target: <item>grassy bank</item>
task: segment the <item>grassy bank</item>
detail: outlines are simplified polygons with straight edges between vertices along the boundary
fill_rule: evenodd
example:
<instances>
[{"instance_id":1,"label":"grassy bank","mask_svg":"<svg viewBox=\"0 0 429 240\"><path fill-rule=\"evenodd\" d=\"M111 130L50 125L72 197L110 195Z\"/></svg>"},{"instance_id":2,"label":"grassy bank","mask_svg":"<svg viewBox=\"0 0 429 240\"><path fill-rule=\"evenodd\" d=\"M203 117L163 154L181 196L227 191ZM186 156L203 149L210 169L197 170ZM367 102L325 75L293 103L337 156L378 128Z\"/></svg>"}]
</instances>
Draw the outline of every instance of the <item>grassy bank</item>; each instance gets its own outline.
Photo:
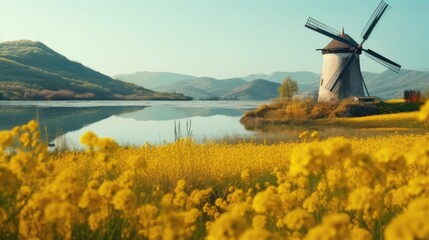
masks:
<instances>
[{"instance_id":1,"label":"grassy bank","mask_svg":"<svg viewBox=\"0 0 429 240\"><path fill-rule=\"evenodd\" d=\"M330 127L349 128L357 129L364 128L392 128L424 129L426 125L418 122L414 116L415 116L421 105L420 103L410 103L394 101L376 103L372 104L351 102L347 100L336 104L330 103L315 103L311 101L297 101L283 101L261 106L254 110L246 113L241 120L247 129L256 129L260 130L269 129L276 125L285 126L300 126L316 128Z\"/></svg>"}]
</instances>

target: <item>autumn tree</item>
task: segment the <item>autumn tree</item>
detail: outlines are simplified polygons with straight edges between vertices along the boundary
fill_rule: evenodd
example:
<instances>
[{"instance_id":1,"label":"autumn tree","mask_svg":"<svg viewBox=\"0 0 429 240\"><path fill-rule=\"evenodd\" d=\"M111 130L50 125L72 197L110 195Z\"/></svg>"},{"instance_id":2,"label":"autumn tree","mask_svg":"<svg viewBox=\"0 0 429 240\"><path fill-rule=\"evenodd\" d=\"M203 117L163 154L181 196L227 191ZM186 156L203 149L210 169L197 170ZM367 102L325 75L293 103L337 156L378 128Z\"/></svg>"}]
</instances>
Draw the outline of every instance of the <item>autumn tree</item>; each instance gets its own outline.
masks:
<instances>
[{"instance_id":1,"label":"autumn tree","mask_svg":"<svg viewBox=\"0 0 429 240\"><path fill-rule=\"evenodd\" d=\"M285 99L285 98L289 100L298 92L298 87L297 82L290 77L288 75L288 77L284 79L278 89L278 91L280 99Z\"/></svg>"}]
</instances>

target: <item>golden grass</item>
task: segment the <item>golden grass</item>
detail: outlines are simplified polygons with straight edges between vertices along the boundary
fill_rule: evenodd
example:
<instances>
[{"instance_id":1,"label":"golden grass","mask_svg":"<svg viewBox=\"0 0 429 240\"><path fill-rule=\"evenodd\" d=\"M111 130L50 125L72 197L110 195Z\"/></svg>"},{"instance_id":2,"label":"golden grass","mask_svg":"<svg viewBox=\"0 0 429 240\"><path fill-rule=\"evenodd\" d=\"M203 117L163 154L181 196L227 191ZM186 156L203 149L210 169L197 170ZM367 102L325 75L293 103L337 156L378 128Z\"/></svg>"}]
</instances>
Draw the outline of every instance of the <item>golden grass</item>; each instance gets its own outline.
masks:
<instances>
[{"instance_id":1,"label":"golden grass","mask_svg":"<svg viewBox=\"0 0 429 240\"><path fill-rule=\"evenodd\" d=\"M401 98L399 99L390 99L383 102L387 103L405 103L406 102L405 99Z\"/></svg>"}]
</instances>

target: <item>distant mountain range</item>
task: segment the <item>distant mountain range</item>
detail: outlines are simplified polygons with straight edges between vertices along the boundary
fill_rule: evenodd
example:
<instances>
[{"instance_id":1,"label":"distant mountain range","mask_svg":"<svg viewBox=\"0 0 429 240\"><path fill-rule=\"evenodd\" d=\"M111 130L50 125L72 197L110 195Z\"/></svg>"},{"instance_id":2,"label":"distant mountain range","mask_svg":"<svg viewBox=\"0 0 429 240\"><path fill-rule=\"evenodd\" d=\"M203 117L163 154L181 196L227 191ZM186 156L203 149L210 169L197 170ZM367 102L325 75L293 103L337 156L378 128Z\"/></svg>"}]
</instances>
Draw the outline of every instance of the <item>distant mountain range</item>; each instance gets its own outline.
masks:
<instances>
[{"instance_id":1,"label":"distant mountain range","mask_svg":"<svg viewBox=\"0 0 429 240\"><path fill-rule=\"evenodd\" d=\"M132 82L151 89L159 91L183 93L196 99L203 98L236 98L244 100L257 99L270 99L278 96L277 89L282 80L288 76L296 80L301 94L308 94L316 92L319 86L319 81L320 75L316 73L304 71L298 72L275 72L271 74L254 74L247 76L223 80L207 77L195 77L188 75L169 73L143 72L143 78L141 73L114 76L119 79ZM370 95L379 97L383 99L401 98L404 90L413 89L422 91L429 88L429 72L409 70L404 69L398 74L388 70L379 74L368 72L361 72L364 78L368 88ZM168 80L164 81L165 76Z\"/></svg>"},{"instance_id":2,"label":"distant mountain range","mask_svg":"<svg viewBox=\"0 0 429 240\"><path fill-rule=\"evenodd\" d=\"M122 74L113 76L114 79L119 79L128 82L143 86L146 88L153 89L160 86L168 84L172 84L178 81L183 80L187 80L197 78L194 76L181 74L165 72L138 72L134 74Z\"/></svg>"},{"instance_id":3,"label":"distant mountain range","mask_svg":"<svg viewBox=\"0 0 429 240\"><path fill-rule=\"evenodd\" d=\"M15 41L0 43L0 100L56 100L85 99L110 100L133 99L190 99L180 94L162 93L147 89L138 85L117 80L89 68L77 62L71 61L40 42L36 42L25 40Z\"/></svg>"},{"instance_id":4,"label":"distant mountain range","mask_svg":"<svg viewBox=\"0 0 429 240\"><path fill-rule=\"evenodd\" d=\"M403 97L403 90L418 90L423 91L429 89L429 72L402 69L398 74L395 73L389 70L383 72L379 74L375 74L371 76L367 76L365 80L370 94L374 96L378 96L384 99L400 98Z\"/></svg>"},{"instance_id":5,"label":"distant mountain range","mask_svg":"<svg viewBox=\"0 0 429 240\"><path fill-rule=\"evenodd\" d=\"M282 80L289 76L297 81L300 94L315 94L319 86L319 74L307 71L291 72L274 72L270 74L258 74L228 79L217 79L209 77L197 77L190 75L165 72L141 72L117 75L112 78L78 63L70 60L41 43L26 40L0 43L0 100L69 100L73 99L110 100L137 100L141 99L164 100L189 100L191 96L196 99L237 99L248 100L259 99L263 100L277 97L277 89ZM362 73L371 95L386 99L402 97L403 90L422 90L429 89L429 72L408 70L403 70L398 74L388 71L379 74L367 72Z\"/></svg>"}]
</instances>

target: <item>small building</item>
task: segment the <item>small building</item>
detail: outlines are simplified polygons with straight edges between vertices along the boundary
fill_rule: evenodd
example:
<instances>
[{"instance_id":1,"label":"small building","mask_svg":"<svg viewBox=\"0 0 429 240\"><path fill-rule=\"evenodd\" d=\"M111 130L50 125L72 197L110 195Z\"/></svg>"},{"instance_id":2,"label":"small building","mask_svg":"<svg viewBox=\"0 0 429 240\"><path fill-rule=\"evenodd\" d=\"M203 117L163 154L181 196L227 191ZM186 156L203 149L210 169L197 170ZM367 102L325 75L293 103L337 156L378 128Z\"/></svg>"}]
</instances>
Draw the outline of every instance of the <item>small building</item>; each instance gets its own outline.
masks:
<instances>
[{"instance_id":1,"label":"small building","mask_svg":"<svg viewBox=\"0 0 429 240\"><path fill-rule=\"evenodd\" d=\"M416 103L421 101L421 92L417 90L405 90L404 93L404 100L407 102L412 103Z\"/></svg>"}]
</instances>

